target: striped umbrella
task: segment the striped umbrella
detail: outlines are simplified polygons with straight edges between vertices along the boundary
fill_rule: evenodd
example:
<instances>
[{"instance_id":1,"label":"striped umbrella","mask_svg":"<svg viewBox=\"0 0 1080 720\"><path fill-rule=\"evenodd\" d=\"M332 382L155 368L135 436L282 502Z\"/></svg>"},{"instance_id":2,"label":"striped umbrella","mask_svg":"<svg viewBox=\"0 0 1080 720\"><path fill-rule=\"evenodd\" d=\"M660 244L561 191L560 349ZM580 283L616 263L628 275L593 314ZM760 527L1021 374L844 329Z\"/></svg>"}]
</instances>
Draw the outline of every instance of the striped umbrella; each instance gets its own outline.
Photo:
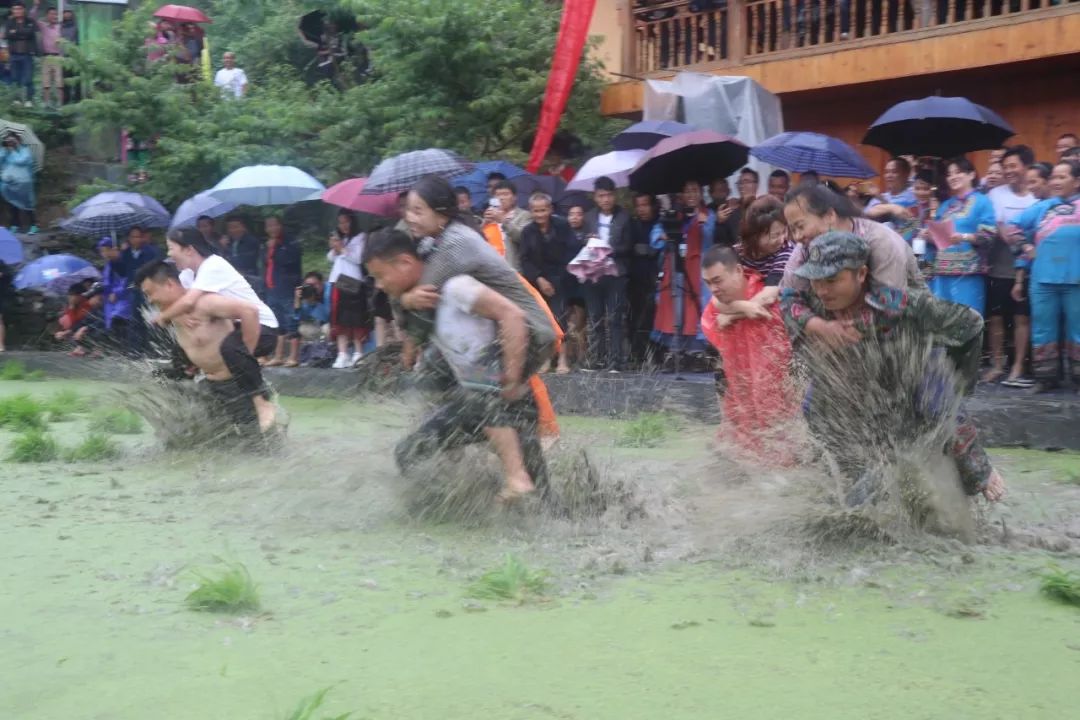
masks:
<instances>
[{"instance_id":1,"label":"striped umbrella","mask_svg":"<svg viewBox=\"0 0 1080 720\"><path fill-rule=\"evenodd\" d=\"M170 217L168 210L158 201L152 197L144 194L128 191L105 191L92 196L71 210L72 215L79 215L92 206L110 203L124 203L137 208L141 208L162 216L166 218Z\"/></svg>"},{"instance_id":2,"label":"striped umbrella","mask_svg":"<svg viewBox=\"0 0 1080 720\"><path fill-rule=\"evenodd\" d=\"M149 210L132 206L126 203L101 203L82 210L82 212L60 222L60 227L76 235L98 237L108 235L115 237L123 234L135 227L150 228L163 228L168 225L169 219Z\"/></svg>"},{"instance_id":3,"label":"striped umbrella","mask_svg":"<svg viewBox=\"0 0 1080 720\"><path fill-rule=\"evenodd\" d=\"M372 171L362 191L363 194L378 194L408 190L419 180L429 175L437 175L448 179L466 174L473 169L473 164L452 151L437 149L428 149L401 154L384 160Z\"/></svg>"},{"instance_id":4,"label":"striped umbrella","mask_svg":"<svg viewBox=\"0 0 1080 720\"><path fill-rule=\"evenodd\" d=\"M22 144L29 148L33 157L35 170L40 172L43 167L45 155L45 146L29 126L0 118L0 139L5 138L9 133L17 136Z\"/></svg>"},{"instance_id":5,"label":"striped umbrella","mask_svg":"<svg viewBox=\"0 0 1080 720\"><path fill-rule=\"evenodd\" d=\"M751 149L751 154L764 162L789 171L800 172L814 171L822 175L852 178L870 178L878 174L853 147L836 138L814 132L784 132L770 138Z\"/></svg>"}]
</instances>

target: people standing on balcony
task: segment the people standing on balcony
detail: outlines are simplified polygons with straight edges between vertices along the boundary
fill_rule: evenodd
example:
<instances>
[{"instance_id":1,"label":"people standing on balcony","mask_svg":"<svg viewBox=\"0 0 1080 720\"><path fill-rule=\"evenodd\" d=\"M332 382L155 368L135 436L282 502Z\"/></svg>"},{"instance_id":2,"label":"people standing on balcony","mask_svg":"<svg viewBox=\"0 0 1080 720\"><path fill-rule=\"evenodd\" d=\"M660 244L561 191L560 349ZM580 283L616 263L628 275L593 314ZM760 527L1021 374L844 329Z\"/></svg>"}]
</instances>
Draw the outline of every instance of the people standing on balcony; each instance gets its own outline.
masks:
<instances>
[{"instance_id":1,"label":"people standing on balcony","mask_svg":"<svg viewBox=\"0 0 1080 720\"><path fill-rule=\"evenodd\" d=\"M946 179L951 196L938 210L936 221L951 223L951 237L937 239L942 245L931 251L932 269L931 290L938 296L949 301L967 305L983 315L986 308L986 258L997 231L993 205L987 196L976 190L977 173L968 158L958 157L946 162Z\"/></svg>"},{"instance_id":2,"label":"people standing on balcony","mask_svg":"<svg viewBox=\"0 0 1080 720\"><path fill-rule=\"evenodd\" d=\"M716 215L705 205L700 183L694 179L684 182L681 199L681 238L668 237L660 223L654 226L651 236L652 247L661 253L662 262L654 324L654 337L670 351L685 353L702 353L705 346L704 337L699 331L699 320L710 297L708 289L702 282L702 259L705 252L713 245L716 228ZM675 333L681 323L681 333Z\"/></svg>"},{"instance_id":3,"label":"people standing on balcony","mask_svg":"<svg viewBox=\"0 0 1080 720\"><path fill-rule=\"evenodd\" d=\"M991 366L982 377L984 382L995 382L1005 375L1005 332L1010 323L1013 328L1014 362L1004 384L1011 387L1031 387L1033 382L1023 376L1030 333L1030 310L1026 292L1021 294L1022 300L1015 301L1012 293L1016 275L1014 244L1006 232L998 232L991 243L988 260L987 301L988 330ZM1024 144L1008 148L1004 154L1002 163L1005 183L991 190L988 195L994 209L998 229L1006 228L1038 200L1027 189L1026 169L1034 163L1034 152Z\"/></svg>"},{"instance_id":4,"label":"people standing on balcony","mask_svg":"<svg viewBox=\"0 0 1080 720\"><path fill-rule=\"evenodd\" d=\"M33 6L29 14L30 19L36 23L40 52L43 57L41 64L42 102L46 107L59 108L63 103L63 65L60 46L61 34L61 23L56 9L52 7L46 8L44 20L40 18L40 0L34 0Z\"/></svg>"},{"instance_id":5,"label":"people standing on balcony","mask_svg":"<svg viewBox=\"0 0 1080 720\"><path fill-rule=\"evenodd\" d=\"M589 352L592 357L591 369L605 369L612 373L625 370L624 330L627 308L627 286L630 261L633 255L633 243L629 213L616 204L615 185L611 178L601 177L595 181L593 198L597 207L587 213L585 221L589 234L610 248L617 273L583 284L588 316L589 340Z\"/></svg>"},{"instance_id":6,"label":"people standing on balcony","mask_svg":"<svg viewBox=\"0 0 1080 720\"><path fill-rule=\"evenodd\" d=\"M23 2L16 0L10 5L10 15L5 25L4 36L8 46L11 83L22 90L22 101L26 107L31 107L34 93L33 80L33 67L38 41L37 24L26 16L26 8Z\"/></svg>"},{"instance_id":7,"label":"people standing on balcony","mask_svg":"<svg viewBox=\"0 0 1080 720\"><path fill-rule=\"evenodd\" d=\"M1070 371L1074 384L1080 383L1080 162L1067 160L1054 166L1050 182L1053 196L1026 209L1014 223L1024 235L1023 255L1030 260L1030 294L1034 372L1040 390L1047 390L1057 385L1062 354L1060 347L1062 339L1061 329L1064 325L1066 373Z\"/></svg>"},{"instance_id":8,"label":"people standing on balcony","mask_svg":"<svg viewBox=\"0 0 1080 720\"><path fill-rule=\"evenodd\" d=\"M770 174L768 184L768 194L782 202L785 198L790 189L791 184L790 175L785 171L781 169L777 169Z\"/></svg>"}]
</instances>

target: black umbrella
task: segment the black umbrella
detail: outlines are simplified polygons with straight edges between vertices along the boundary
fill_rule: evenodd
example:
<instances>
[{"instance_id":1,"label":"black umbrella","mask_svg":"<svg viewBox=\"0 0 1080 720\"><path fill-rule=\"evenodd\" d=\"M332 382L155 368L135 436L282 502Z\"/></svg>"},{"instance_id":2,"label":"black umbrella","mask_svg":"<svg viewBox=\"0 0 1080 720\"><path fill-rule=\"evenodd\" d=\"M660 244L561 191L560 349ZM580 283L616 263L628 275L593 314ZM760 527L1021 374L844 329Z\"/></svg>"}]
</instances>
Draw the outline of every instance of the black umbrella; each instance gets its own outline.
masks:
<instances>
[{"instance_id":1,"label":"black umbrella","mask_svg":"<svg viewBox=\"0 0 1080 720\"><path fill-rule=\"evenodd\" d=\"M927 156L945 158L980 150L1000 148L1015 132L1007 122L991 110L960 97L934 97L902 102L889 109L873 123L861 143L884 149L895 156L904 155Z\"/></svg>"},{"instance_id":2,"label":"black umbrella","mask_svg":"<svg viewBox=\"0 0 1080 720\"><path fill-rule=\"evenodd\" d=\"M704 184L718 178L727 177L747 163L750 148L734 138L709 130L697 130L672 136L660 141L641 159L630 173L630 188L637 192L656 195L681 191L683 184L688 180L696 180Z\"/></svg>"},{"instance_id":3,"label":"black umbrella","mask_svg":"<svg viewBox=\"0 0 1080 720\"><path fill-rule=\"evenodd\" d=\"M336 24L338 31L344 33L352 33L360 29L356 17L342 11L333 11L328 16L326 12L321 10L316 10L302 16L299 23L299 30L307 40L313 43L319 43L323 33L325 22L328 20Z\"/></svg>"},{"instance_id":4,"label":"black umbrella","mask_svg":"<svg viewBox=\"0 0 1080 720\"><path fill-rule=\"evenodd\" d=\"M517 193L517 203L519 207L528 209L530 196L536 192L542 192L552 197L555 208L558 213L565 216L571 206L580 205L589 210L594 205L589 194L581 191L566 191L567 182L558 176L542 175L526 175L514 177L510 182L514 185Z\"/></svg>"}]
</instances>

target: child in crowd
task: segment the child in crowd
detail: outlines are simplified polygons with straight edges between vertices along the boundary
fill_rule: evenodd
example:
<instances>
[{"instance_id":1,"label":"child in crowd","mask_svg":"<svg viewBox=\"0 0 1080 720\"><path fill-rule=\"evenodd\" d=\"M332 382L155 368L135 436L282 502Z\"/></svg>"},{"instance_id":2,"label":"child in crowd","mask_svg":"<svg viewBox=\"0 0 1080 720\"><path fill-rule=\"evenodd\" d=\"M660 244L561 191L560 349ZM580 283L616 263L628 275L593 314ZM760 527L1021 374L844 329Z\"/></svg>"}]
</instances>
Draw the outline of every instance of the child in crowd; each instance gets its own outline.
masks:
<instances>
[{"instance_id":1,"label":"child in crowd","mask_svg":"<svg viewBox=\"0 0 1080 720\"><path fill-rule=\"evenodd\" d=\"M98 283L87 283L74 284L68 294L68 306L59 318L60 330L53 335L55 339L62 342L70 340L75 344L69 354L74 357L101 357L102 353L100 349L107 334L104 311L104 287Z\"/></svg>"}]
</instances>

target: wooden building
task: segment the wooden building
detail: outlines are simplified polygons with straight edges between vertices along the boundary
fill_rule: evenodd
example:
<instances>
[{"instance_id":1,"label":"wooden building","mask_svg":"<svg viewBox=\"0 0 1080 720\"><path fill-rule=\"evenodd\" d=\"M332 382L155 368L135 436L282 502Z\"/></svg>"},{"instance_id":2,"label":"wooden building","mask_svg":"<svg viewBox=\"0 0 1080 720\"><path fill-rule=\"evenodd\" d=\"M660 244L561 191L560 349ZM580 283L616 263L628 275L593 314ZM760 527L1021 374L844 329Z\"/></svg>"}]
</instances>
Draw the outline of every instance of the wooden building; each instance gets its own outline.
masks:
<instances>
[{"instance_id":1,"label":"wooden building","mask_svg":"<svg viewBox=\"0 0 1080 720\"><path fill-rule=\"evenodd\" d=\"M885 152L858 144L873 119L898 101L934 95L963 96L997 111L1018 131L1012 142L1030 144L1039 159L1052 160L1056 138L1065 132L1080 133L1080 0L655 0L599 0L591 31L602 38L598 52L613 80L602 96L602 112L608 116L641 117L644 78L668 78L679 70L751 77L782 99L785 129L815 131L838 137L859 148L874 167L883 168ZM985 165L985 153L974 159Z\"/></svg>"}]
</instances>

